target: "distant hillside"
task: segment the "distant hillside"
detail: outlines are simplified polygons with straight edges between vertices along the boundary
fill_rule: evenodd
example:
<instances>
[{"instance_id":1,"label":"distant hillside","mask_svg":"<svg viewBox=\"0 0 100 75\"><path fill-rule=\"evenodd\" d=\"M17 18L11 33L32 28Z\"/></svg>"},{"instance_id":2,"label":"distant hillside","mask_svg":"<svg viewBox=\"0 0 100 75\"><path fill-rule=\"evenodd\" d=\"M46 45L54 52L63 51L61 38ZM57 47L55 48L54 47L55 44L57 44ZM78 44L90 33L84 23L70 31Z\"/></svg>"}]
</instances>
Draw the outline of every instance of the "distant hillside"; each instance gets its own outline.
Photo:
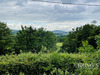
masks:
<instances>
[{"instance_id":1,"label":"distant hillside","mask_svg":"<svg viewBox=\"0 0 100 75\"><path fill-rule=\"evenodd\" d=\"M60 35L68 35L69 33L70 32L66 32L61 30L55 30L51 32L55 33L53 34Z\"/></svg>"},{"instance_id":2,"label":"distant hillside","mask_svg":"<svg viewBox=\"0 0 100 75\"><path fill-rule=\"evenodd\" d=\"M53 30L55 31L50 31L53 32L55 35L59 36L57 35L68 35L69 33L70 32L66 32L61 30ZM20 30L12 30L12 33L15 34Z\"/></svg>"},{"instance_id":3,"label":"distant hillside","mask_svg":"<svg viewBox=\"0 0 100 75\"><path fill-rule=\"evenodd\" d=\"M65 33L65 31L59 30L55 30L51 32L55 33Z\"/></svg>"},{"instance_id":4,"label":"distant hillside","mask_svg":"<svg viewBox=\"0 0 100 75\"><path fill-rule=\"evenodd\" d=\"M15 34L20 30L12 30L12 33Z\"/></svg>"}]
</instances>

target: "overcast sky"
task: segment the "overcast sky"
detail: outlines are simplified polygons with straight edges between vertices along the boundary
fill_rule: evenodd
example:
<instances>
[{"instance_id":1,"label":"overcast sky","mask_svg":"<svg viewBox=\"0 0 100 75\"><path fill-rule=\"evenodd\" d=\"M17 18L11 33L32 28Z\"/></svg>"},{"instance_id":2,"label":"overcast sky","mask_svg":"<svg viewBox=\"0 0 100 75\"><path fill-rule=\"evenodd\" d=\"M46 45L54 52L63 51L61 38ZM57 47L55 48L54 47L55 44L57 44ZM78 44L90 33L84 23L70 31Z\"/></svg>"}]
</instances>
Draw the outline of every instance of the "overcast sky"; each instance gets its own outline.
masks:
<instances>
[{"instance_id":1,"label":"overcast sky","mask_svg":"<svg viewBox=\"0 0 100 75\"><path fill-rule=\"evenodd\" d=\"M81 26L87 23L91 23L91 21L96 20L97 20L99 24L100 16L100 6L87 6L73 5L67 5L55 3L40 2L36 2L33 0L0 0L0 21L2 22L6 22L8 26L12 29L20 29L21 25L26 26L24 25L29 26L30 26L38 28L43 27L47 29L48 30L60 30L69 31L73 28L80 26ZM70 3L87 4L98 4L100 5L100 0L36 0L39 1L49 1L65 3Z\"/></svg>"}]
</instances>

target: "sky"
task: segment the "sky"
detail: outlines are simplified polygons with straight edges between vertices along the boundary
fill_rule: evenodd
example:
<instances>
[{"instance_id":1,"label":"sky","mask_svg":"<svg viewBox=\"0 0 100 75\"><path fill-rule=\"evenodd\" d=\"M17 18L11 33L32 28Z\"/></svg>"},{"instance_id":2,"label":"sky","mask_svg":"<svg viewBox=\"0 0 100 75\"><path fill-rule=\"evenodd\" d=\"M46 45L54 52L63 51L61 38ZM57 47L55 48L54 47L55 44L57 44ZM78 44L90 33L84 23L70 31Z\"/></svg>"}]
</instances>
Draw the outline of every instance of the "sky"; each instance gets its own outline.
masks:
<instances>
[{"instance_id":1,"label":"sky","mask_svg":"<svg viewBox=\"0 0 100 75\"><path fill-rule=\"evenodd\" d=\"M21 25L26 26L31 26L35 28L38 28L43 27L47 30L51 30L50 31L54 30L58 30L71 31L73 27L74 28L79 27L88 23L92 23L90 22L96 19L99 25L100 16L99 18L100 12L100 6L93 6L77 5L68 5L63 3L68 3L85 4L100 5L100 0L0 0L0 21L3 22L7 23L7 24L10 29L14 29L17 30L21 29ZM54 3L40 2L42 1L55 2L60 2L58 3Z\"/></svg>"}]
</instances>

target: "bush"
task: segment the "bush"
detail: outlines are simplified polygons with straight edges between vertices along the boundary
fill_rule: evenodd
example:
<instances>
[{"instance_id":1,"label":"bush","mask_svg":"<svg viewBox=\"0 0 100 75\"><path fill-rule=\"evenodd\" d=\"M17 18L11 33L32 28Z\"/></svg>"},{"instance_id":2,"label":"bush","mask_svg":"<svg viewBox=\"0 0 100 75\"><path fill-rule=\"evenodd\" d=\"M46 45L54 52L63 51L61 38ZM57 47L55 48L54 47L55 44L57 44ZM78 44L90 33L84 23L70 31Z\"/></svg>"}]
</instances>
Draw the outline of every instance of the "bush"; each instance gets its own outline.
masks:
<instances>
[{"instance_id":1,"label":"bush","mask_svg":"<svg viewBox=\"0 0 100 75\"><path fill-rule=\"evenodd\" d=\"M85 41L82 41L82 45L84 46L80 47L79 46L79 50L81 53L94 52L96 51L96 48L95 50L93 46L88 44L88 41L84 42Z\"/></svg>"},{"instance_id":2,"label":"bush","mask_svg":"<svg viewBox=\"0 0 100 75\"><path fill-rule=\"evenodd\" d=\"M38 53L32 54L31 52L27 53L22 53L18 55L12 55L14 54L10 55L0 56L0 75L7 74L18 75L22 74L29 75L50 75L48 74L53 75L79 75L79 74L84 75L84 73L90 74L89 73L93 74L91 73L95 74L93 75L98 74L96 75L100 74L100 70L99 72L100 66L100 56L99 58L100 51L94 53L88 54L90 53L86 54L82 53L83 54L73 54L63 53L59 53L53 52L55 53L51 53L45 54L47 53L42 54L40 53L36 54ZM81 70L78 66L77 67L78 63L83 63L81 64L90 63L88 64L93 63L98 63L98 68L95 69L95 66L93 69L85 70L89 68L84 67L86 68L81 68ZM88 73L87 72L88 71L89 71ZM93 73L94 71L95 73Z\"/></svg>"},{"instance_id":3,"label":"bush","mask_svg":"<svg viewBox=\"0 0 100 75\"><path fill-rule=\"evenodd\" d=\"M95 37L96 41L97 44L99 49L100 49L100 35L96 35Z\"/></svg>"},{"instance_id":4,"label":"bush","mask_svg":"<svg viewBox=\"0 0 100 75\"><path fill-rule=\"evenodd\" d=\"M0 22L0 55L10 54L10 53L14 51L13 49L14 43L13 36L11 32L13 32L8 28L6 23Z\"/></svg>"}]
</instances>

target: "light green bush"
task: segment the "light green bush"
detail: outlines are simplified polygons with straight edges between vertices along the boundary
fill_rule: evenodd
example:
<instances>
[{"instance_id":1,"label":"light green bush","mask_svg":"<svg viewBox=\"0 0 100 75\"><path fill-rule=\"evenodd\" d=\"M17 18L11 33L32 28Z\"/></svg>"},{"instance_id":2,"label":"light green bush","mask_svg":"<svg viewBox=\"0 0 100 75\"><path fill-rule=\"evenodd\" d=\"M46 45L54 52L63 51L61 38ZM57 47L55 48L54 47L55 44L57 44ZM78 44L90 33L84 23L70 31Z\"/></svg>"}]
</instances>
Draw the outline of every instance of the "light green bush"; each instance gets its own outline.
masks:
<instances>
[{"instance_id":1,"label":"light green bush","mask_svg":"<svg viewBox=\"0 0 100 75\"><path fill-rule=\"evenodd\" d=\"M96 41L97 44L99 49L100 49L100 35L96 35L95 37Z\"/></svg>"},{"instance_id":2,"label":"light green bush","mask_svg":"<svg viewBox=\"0 0 100 75\"><path fill-rule=\"evenodd\" d=\"M95 50L93 46L88 44L88 41L84 41L86 42L82 41L82 45L84 46L80 47L79 48L79 52L84 53L91 52L95 52L96 50L96 48Z\"/></svg>"},{"instance_id":3,"label":"light green bush","mask_svg":"<svg viewBox=\"0 0 100 75\"><path fill-rule=\"evenodd\" d=\"M92 74L97 75L95 74L99 75L100 73L100 58L99 54L100 56L100 51L98 51L94 53L90 53L84 54L85 53L78 54L74 54L62 53L52 52L54 53L49 53L45 54L47 53L40 54L42 53L36 54L37 53L33 54L31 52L27 53L22 53L18 55L12 55L14 54L10 55L0 56L0 75L8 75L6 74L13 75L22 75L20 74L25 75L65 75L63 74L68 75L88 75L86 74L91 75L89 74L94 75ZM88 64L93 63L98 63L98 67L97 68L89 69L87 67L83 68L80 69L77 65L79 63L90 63Z\"/></svg>"}]
</instances>

